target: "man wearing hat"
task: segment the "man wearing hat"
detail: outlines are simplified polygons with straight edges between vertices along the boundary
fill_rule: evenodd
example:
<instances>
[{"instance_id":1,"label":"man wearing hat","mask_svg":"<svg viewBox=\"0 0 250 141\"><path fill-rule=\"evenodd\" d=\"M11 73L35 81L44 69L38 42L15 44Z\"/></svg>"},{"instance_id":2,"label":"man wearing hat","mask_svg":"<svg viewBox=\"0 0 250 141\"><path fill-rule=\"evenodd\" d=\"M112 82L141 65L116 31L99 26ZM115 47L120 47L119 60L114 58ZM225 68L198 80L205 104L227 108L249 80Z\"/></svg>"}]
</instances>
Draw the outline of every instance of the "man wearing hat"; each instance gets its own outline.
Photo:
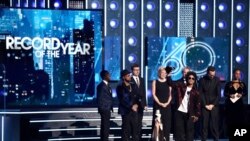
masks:
<instances>
[{"instance_id":1,"label":"man wearing hat","mask_svg":"<svg viewBox=\"0 0 250 141\"><path fill-rule=\"evenodd\" d=\"M219 139L219 101L221 90L220 84L220 80L219 78L215 76L215 67L211 66L210 65L207 69L207 74L199 80L199 90L201 98L201 102L202 128L202 141L205 141L207 138L208 134L208 130L209 126L210 126L212 137L213 135L214 140L218 141Z\"/></svg>"},{"instance_id":2,"label":"man wearing hat","mask_svg":"<svg viewBox=\"0 0 250 141\"><path fill-rule=\"evenodd\" d=\"M139 140L138 127L138 108L139 102L138 97L135 92L133 92L135 88L135 84L131 84L131 73L127 70L126 69L121 71L121 81L118 85L116 89L117 95L119 102L118 113L121 114L122 118L122 140L125 141L129 141L130 139L131 131L132 133L132 139L133 141L137 141Z\"/></svg>"}]
</instances>

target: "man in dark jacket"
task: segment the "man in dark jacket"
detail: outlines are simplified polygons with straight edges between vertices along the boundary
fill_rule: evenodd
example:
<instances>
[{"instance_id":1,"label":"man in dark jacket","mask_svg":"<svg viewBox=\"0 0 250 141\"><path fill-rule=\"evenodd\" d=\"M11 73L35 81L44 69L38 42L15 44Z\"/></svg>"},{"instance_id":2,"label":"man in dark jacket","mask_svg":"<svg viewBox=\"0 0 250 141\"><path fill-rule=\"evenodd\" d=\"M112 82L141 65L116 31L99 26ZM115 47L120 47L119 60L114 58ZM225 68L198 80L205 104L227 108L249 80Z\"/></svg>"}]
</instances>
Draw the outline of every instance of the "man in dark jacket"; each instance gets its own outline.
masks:
<instances>
[{"instance_id":1,"label":"man in dark jacket","mask_svg":"<svg viewBox=\"0 0 250 141\"><path fill-rule=\"evenodd\" d=\"M135 89L134 91L138 97L139 102L138 109L138 130L139 138L141 138L141 132L142 126L143 114L144 110L147 110L146 94L145 83L143 78L141 77L140 76L140 68L138 64L134 64L131 66L132 76L133 74L131 81L132 84L135 84Z\"/></svg>"},{"instance_id":2,"label":"man in dark jacket","mask_svg":"<svg viewBox=\"0 0 250 141\"><path fill-rule=\"evenodd\" d=\"M100 112L101 120L101 140L104 141L108 141L109 134L110 128L110 123L111 111L113 111L113 105L112 90L110 86L109 87L110 76L109 72L105 70L102 70L100 74L101 78L102 78L102 82L97 86L97 92L98 110L99 114Z\"/></svg>"},{"instance_id":3,"label":"man in dark jacket","mask_svg":"<svg viewBox=\"0 0 250 141\"><path fill-rule=\"evenodd\" d=\"M186 84L182 82L177 82L176 86L177 92L177 97L176 95L177 101L177 108L175 114L175 120L176 118L175 126L176 124L175 130L176 128L175 134L176 132L175 140L178 141L193 141L194 139L194 124L198 119L200 115L200 96L197 88L196 85L197 76L195 72L190 71L185 75Z\"/></svg>"},{"instance_id":4,"label":"man in dark jacket","mask_svg":"<svg viewBox=\"0 0 250 141\"><path fill-rule=\"evenodd\" d=\"M201 97L202 117L202 141L205 141L207 138L208 132L208 128L210 125L211 132L214 139L214 140L218 141L219 139L219 101L221 90L220 84L220 80L219 78L215 76L215 67L211 66L210 65L207 69L207 75L200 79L199 84L199 90Z\"/></svg>"},{"instance_id":5,"label":"man in dark jacket","mask_svg":"<svg viewBox=\"0 0 250 141\"><path fill-rule=\"evenodd\" d=\"M131 131L132 133L132 139L133 141L137 141L139 140L138 129L138 111L139 99L135 92L133 92L135 88L135 84L131 84L131 75L129 71L127 70L122 70L121 73L121 81L118 85L116 89L118 100L119 98L119 106L118 113L121 114L122 118L122 140L125 141L129 141L130 139Z\"/></svg>"}]
</instances>

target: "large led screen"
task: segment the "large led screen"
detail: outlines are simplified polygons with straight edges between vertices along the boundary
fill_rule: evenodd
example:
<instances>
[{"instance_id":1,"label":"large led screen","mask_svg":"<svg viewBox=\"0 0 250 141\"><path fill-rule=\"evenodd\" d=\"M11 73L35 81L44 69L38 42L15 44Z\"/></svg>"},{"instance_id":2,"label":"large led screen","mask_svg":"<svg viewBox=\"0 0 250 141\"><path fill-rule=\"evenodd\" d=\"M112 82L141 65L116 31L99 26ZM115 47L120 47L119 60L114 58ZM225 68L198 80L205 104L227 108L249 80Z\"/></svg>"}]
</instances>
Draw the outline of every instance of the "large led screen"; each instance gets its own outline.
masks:
<instances>
[{"instance_id":1,"label":"large led screen","mask_svg":"<svg viewBox=\"0 0 250 141\"><path fill-rule=\"evenodd\" d=\"M221 81L225 81L229 79L229 69L230 65L229 52L230 54L229 42L227 38L198 37L198 38L173 37L172 37L150 37L147 42L148 48L147 54L148 54L147 58L148 72L148 79L153 80L157 78L157 69L161 66L170 66L175 69L171 72L171 76L173 80L179 80L182 76L182 69L186 66L190 67L190 69L196 72L199 77L205 75L208 66L215 66L216 70L217 76L219 76Z\"/></svg>"},{"instance_id":2,"label":"large led screen","mask_svg":"<svg viewBox=\"0 0 250 141\"><path fill-rule=\"evenodd\" d=\"M0 94L1 100L0 104L2 108L21 107L44 106L72 106L81 105L92 101L95 96L95 85L100 81L99 74L102 64L102 29L103 19L102 11L96 10L52 10L38 9L2 8L0 11Z\"/></svg>"}]
</instances>

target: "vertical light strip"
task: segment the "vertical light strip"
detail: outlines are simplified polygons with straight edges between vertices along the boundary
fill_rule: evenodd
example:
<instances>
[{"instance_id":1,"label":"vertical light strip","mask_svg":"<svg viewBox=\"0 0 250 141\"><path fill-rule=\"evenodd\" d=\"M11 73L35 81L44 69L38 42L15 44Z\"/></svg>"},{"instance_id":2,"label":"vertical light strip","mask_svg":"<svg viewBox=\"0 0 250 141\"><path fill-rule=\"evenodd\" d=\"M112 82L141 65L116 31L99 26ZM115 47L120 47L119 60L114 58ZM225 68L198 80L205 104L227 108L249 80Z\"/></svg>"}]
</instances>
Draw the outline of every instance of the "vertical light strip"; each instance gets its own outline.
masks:
<instances>
[{"instance_id":1,"label":"vertical light strip","mask_svg":"<svg viewBox=\"0 0 250 141\"><path fill-rule=\"evenodd\" d=\"M215 33L216 19L216 0L212 1L214 2L213 5L213 37L215 37Z\"/></svg>"},{"instance_id":2,"label":"vertical light strip","mask_svg":"<svg viewBox=\"0 0 250 141\"><path fill-rule=\"evenodd\" d=\"M143 71L144 66L143 68L144 62L144 23L143 25L144 17L144 0L141 0L141 77L145 76L144 75L144 69Z\"/></svg>"},{"instance_id":3,"label":"vertical light strip","mask_svg":"<svg viewBox=\"0 0 250 141\"><path fill-rule=\"evenodd\" d=\"M177 37L181 36L180 35L180 28L179 30L180 22L179 24L180 16L180 0L178 0L177 3Z\"/></svg>"},{"instance_id":4,"label":"vertical light strip","mask_svg":"<svg viewBox=\"0 0 250 141\"><path fill-rule=\"evenodd\" d=\"M163 36L162 35L162 0L159 0L159 37Z\"/></svg>"},{"instance_id":5,"label":"vertical light strip","mask_svg":"<svg viewBox=\"0 0 250 141\"><path fill-rule=\"evenodd\" d=\"M13 6L12 0L10 0L10 7L14 7Z\"/></svg>"},{"instance_id":6,"label":"vertical light strip","mask_svg":"<svg viewBox=\"0 0 250 141\"><path fill-rule=\"evenodd\" d=\"M85 0L85 8L88 9L88 0Z\"/></svg>"},{"instance_id":7,"label":"vertical light strip","mask_svg":"<svg viewBox=\"0 0 250 141\"><path fill-rule=\"evenodd\" d=\"M199 36L198 35L198 0L195 0L195 37Z\"/></svg>"},{"instance_id":8,"label":"vertical light strip","mask_svg":"<svg viewBox=\"0 0 250 141\"><path fill-rule=\"evenodd\" d=\"M67 0L66 6L68 10L69 8L69 0Z\"/></svg>"},{"instance_id":9,"label":"vertical light strip","mask_svg":"<svg viewBox=\"0 0 250 141\"><path fill-rule=\"evenodd\" d=\"M5 135L4 130L4 116L1 116L1 126L2 124L1 128L1 132L2 136L1 137L1 141L4 141L4 133Z\"/></svg>"},{"instance_id":10,"label":"vertical light strip","mask_svg":"<svg viewBox=\"0 0 250 141\"><path fill-rule=\"evenodd\" d=\"M147 89L148 91L148 66L145 66L145 82L146 96L146 104L148 107L148 96L147 93L148 95Z\"/></svg>"},{"instance_id":11,"label":"vertical light strip","mask_svg":"<svg viewBox=\"0 0 250 141\"><path fill-rule=\"evenodd\" d=\"M231 10L232 8L231 13L231 35L230 39L231 37L230 44L230 81L232 79L232 75L233 63L233 37L234 33L233 35L234 31L233 33L234 23L234 13L233 15L234 11L234 3L233 2L235 1L231 1Z\"/></svg>"},{"instance_id":12,"label":"vertical light strip","mask_svg":"<svg viewBox=\"0 0 250 141\"><path fill-rule=\"evenodd\" d=\"M249 50L250 44L249 40L248 40L248 64L250 61L250 56L249 58L250 52L250 48ZM248 84L250 84L250 78L249 80L250 72L250 65L248 65ZM248 87L248 104L250 104L250 90ZM250 28L248 23L249 33L248 38L249 39L250 39ZM249 3L249 8L248 6L249 11L249 15L247 16L250 16L250 1Z\"/></svg>"},{"instance_id":13,"label":"vertical light strip","mask_svg":"<svg viewBox=\"0 0 250 141\"><path fill-rule=\"evenodd\" d=\"M35 0L35 8L37 8L37 0Z\"/></svg>"},{"instance_id":14,"label":"vertical light strip","mask_svg":"<svg viewBox=\"0 0 250 141\"><path fill-rule=\"evenodd\" d=\"M123 25L122 26L123 28L122 33L123 31L122 36L122 69L125 69L125 30L126 32L125 28L126 30L125 19L125 0L123 0L123 10L122 8L123 12L122 15L123 23L122 21Z\"/></svg>"},{"instance_id":15,"label":"vertical light strip","mask_svg":"<svg viewBox=\"0 0 250 141\"><path fill-rule=\"evenodd\" d=\"M20 1L22 0L18 0L18 7L21 7L21 2ZM16 6L15 5L15 7L16 7Z\"/></svg>"},{"instance_id":16,"label":"vertical light strip","mask_svg":"<svg viewBox=\"0 0 250 141\"><path fill-rule=\"evenodd\" d=\"M107 35L107 0L104 0L104 37L108 36Z\"/></svg>"},{"instance_id":17,"label":"vertical light strip","mask_svg":"<svg viewBox=\"0 0 250 141\"><path fill-rule=\"evenodd\" d=\"M48 0L48 2L47 7L50 8L50 0Z\"/></svg>"}]
</instances>

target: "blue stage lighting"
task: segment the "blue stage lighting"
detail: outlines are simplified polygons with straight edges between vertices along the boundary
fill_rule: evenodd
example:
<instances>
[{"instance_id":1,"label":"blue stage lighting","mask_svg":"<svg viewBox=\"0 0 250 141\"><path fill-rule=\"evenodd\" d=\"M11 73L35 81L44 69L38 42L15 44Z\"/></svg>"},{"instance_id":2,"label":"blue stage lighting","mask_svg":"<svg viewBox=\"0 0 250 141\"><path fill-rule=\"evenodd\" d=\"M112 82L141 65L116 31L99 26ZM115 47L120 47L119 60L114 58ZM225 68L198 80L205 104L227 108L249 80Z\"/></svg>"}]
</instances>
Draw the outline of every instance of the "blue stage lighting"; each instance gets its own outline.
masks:
<instances>
[{"instance_id":1,"label":"blue stage lighting","mask_svg":"<svg viewBox=\"0 0 250 141\"><path fill-rule=\"evenodd\" d=\"M173 26L173 21L169 19L164 22L164 26L169 29L171 29Z\"/></svg>"},{"instance_id":2,"label":"blue stage lighting","mask_svg":"<svg viewBox=\"0 0 250 141\"><path fill-rule=\"evenodd\" d=\"M136 20L132 19L128 21L128 26L131 28L136 28L137 24Z\"/></svg>"},{"instance_id":3,"label":"blue stage lighting","mask_svg":"<svg viewBox=\"0 0 250 141\"><path fill-rule=\"evenodd\" d=\"M221 29L226 29L227 27L227 22L223 20L222 20L218 22L218 27Z\"/></svg>"},{"instance_id":4,"label":"blue stage lighting","mask_svg":"<svg viewBox=\"0 0 250 141\"><path fill-rule=\"evenodd\" d=\"M155 3L153 2L148 2L146 6L147 10L150 11L154 11L155 9Z\"/></svg>"},{"instance_id":5,"label":"blue stage lighting","mask_svg":"<svg viewBox=\"0 0 250 141\"><path fill-rule=\"evenodd\" d=\"M45 8L45 0L40 0L42 1L38 2L40 4L36 4L39 6L37 7L44 8Z\"/></svg>"},{"instance_id":6,"label":"blue stage lighting","mask_svg":"<svg viewBox=\"0 0 250 141\"><path fill-rule=\"evenodd\" d=\"M243 29L245 25L244 22L245 21L239 20L236 22L236 27L239 29Z\"/></svg>"},{"instance_id":7,"label":"blue stage lighting","mask_svg":"<svg viewBox=\"0 0 250 141\"><path fill-rule=\"evenodd\" d=\"M200 7L203 12L207 12L209 8L209 5L206 3L202 3Z\"/></svg>"},{"instance_id":8,"label":"blue stage lighting","mask_svg":"<svg viewBox=\"0 0 250 141\"><path fill-rule=\"evenodd\" d=\"M209 24L207 20L202 20L200 24L201 28L206 29L209 27Z\"/></svg>"},{"instance_id":9,"label":"blue stage lighting","mask_svg":"<svg viewBox=\"0 0 250 141\"><path fill-rule=\"evenodd\" d=\"M136 2L132 1L130 2L129 2L128 6L129 10L134 11L137 9L137 6Z\"/></svg>"},{"instance_id":10,"label":"blue stage lighting","mask_svg":"<svg viewBox=\"0 0 250 141\"><path fill-rule=\"evenodd\" d=\"M238 37L237 39L236 37L235 43L236 41L236 45L240 47L244 45L245 42L243 38L242 37Z\"/></svg>"},{"instance_id":11,"label":"blue stage lighting","mask_svg":"<svg viewBox=\"0 0 250 141\"><path fill-rule=\"evenodd\" d=\"M136 55L132 53L132 55L131 53L128 57L128 61L131 63L135 63L137 59Z\"/></svg>"},{"instance_id":12,"label":"blue stage lighting","mask_svg":"<svg viewBox=\"0 0 250 141\"><path fill-rule=\"evenodd\" d=\"M34 2L32 2L32 7L35 8L36 7L36 3Z\"/></svg>"},{"instance_id":13,"label":"blue stage lighting","mask_svg":"<svg viewBox=\"0 0 250 141\"><path fill-rule=\"evenodd\" d=\"M244 58L243 55L237 55L235 59L237 63L241 64L242 63L244 62Z\"/></svg>"},{"instance_id":14,"label":"blue stage lighting","mask_svg":"<svg viewBox=\"0 0 250 141\"><path fill-rule=\"evenodd\" d=\"M91 8L94 9L98 9L100 7L100 3L97 1L93 1L91 4Z\"/></svg>"},{"instance_id":15,"label":"blue stage lighting","mask_svg":"<svg viewBox=\"0 0 250 141\"><path fill-rule=\"evenodd\" d=\"M224 12L227 10L227 5L224 3L220 3L218 7L219 11Z\"/></svg>"},{"instance_id":16,"label":"blue stage lighting","mask_svg":"<svg viewBox=\"0 0 250 141\"><path fill-rule=\"evenodd\" d=\"M174 10L173 9L173 3L171 2L167 2L165 5L165 10L170 11Z\"/></svg>"},{"instance_id":17,"label":"blue stage lighting","mask_svg":"<svg viewBox=\"0 0 250 141\"><path fill-rule=\"evenodd\" d=\"M110 4L110 9L115 11L118 10L119 6L119 5L116 1L112 1Z\"/></svg>"},{"instance_id":18,"label":"blue stage lighting","mask_svg":"<svg viewBox=\"0 0 250 141\"><path fill-rule=\"evenodd\" d=\"M152 19L148 19L150 20L147 20L146 24L148 28L155 28L155 21Z\"/></svg>"},{"instance_id":19,"label":"blue stage lighting","mask_svg":"<svg viewBox=\"0 0 250 141\"><path fill-rule=\"evenodd\" d=\"M133 36L128 39L128 44L132 46L136 46L137 42L137 41L136 37Z\"/></svg>"},{"instance_id":20,"label":"blue stage lighting","mask_svg":"<svg viewBox=\"0 0 250 141\"><path fill-rule=\"evenodd\" d=\"M119 24L119 21L116 19L111 19L110 22L110 26L113 28L117 28Z\"/></svg>"},{"instance_id":21,"label":"blue stage lighting","mask_svg":"<svg viewBox=\"0 0 250 141\"><path fill-rule=\"evenodd\" d=\"M245 5L242 3L238 3L236 6L236 10L239 12L244 12L245 8Z\"/></svg>"}]
</instances>

